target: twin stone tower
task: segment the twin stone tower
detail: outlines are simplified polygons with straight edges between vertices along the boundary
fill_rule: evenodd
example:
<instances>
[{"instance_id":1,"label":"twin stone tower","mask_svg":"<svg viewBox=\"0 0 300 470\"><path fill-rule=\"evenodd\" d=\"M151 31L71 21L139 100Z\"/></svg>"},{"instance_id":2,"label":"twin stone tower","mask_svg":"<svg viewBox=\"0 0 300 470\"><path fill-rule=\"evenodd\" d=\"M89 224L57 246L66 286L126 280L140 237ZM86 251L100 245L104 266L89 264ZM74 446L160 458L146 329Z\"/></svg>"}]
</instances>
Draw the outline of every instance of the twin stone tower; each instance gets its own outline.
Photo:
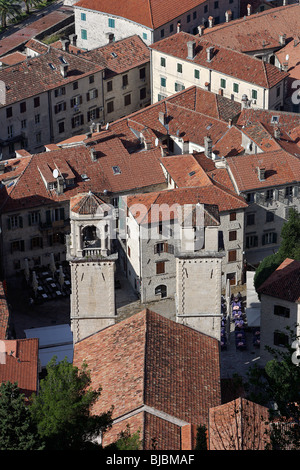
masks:
<instances>
[{"instance_id":1,"label":"twin stone tower","mask_svg":"<svg viewBox=\"0 0 300 470\"><path fill-rule=\"evenodd\" d=\"M71 297L71 326L74 344L91 335L103 329L115 324L118 320L115 297L115 275L116 269L122 269L117 266L118 258L118 212L110 205L105 196L90 192L75 196L71 199L70 210L71 232L66 241L67 247L67 259L70 263L72 292ZM218 224L210 225L209 218L205 216L206 223L203 232L203 247L194 251L177 250L174 254L176 258L176 292L175 296L176 312L176 321L220 340L222 258L224 253L218 251Z\"/></svg>"}]
</instances>

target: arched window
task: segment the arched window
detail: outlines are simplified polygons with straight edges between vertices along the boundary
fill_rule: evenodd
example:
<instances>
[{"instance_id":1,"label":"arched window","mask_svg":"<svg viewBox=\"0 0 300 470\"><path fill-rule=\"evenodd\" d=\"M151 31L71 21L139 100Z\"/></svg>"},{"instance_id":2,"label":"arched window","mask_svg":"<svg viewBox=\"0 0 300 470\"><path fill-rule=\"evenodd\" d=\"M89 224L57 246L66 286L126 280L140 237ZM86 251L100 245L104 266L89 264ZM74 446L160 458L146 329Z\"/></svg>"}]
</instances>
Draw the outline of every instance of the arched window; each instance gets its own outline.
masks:
<instances>
[{"instance_id":1,"label":"arched window","mask_svg":"<svg viewBox=\"0 0 300 470\"><path fill-rule=\"evenodd\" d=\"M155 288L155 295L160 295L162 299L163 298L167 297L167 286L165 285L160 285Z\"/></svg>"}]
</instances>

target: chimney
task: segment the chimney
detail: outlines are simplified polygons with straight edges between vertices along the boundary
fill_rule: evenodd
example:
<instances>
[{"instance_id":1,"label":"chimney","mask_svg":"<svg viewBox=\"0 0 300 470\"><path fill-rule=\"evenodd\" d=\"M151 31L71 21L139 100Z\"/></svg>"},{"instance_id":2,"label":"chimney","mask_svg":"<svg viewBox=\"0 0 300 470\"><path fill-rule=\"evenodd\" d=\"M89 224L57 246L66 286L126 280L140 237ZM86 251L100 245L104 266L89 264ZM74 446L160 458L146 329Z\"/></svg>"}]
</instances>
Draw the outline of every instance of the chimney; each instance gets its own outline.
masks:
<instances>
[{"instance_id":1,"label":"chimney","mask_svg":"<svg viewBox=\"0 0 300 470\"><path fill-rule=\"evenodd\" d=\"M214 18L211 16L209 16L208 20L209 24L209 28L212 28L214 24Z\"/></svg>"},{"instance_id":2,"label":"chimney","mask_svg":"<svg viewBox=\"0 0 300 470\"><path fill-rule=\"evenodd\" d=\"M177 32L178 34L181 30L181 24L179 21L177 24Z\"/></svg>"},{"instance_id":3,"label":"chimney","mask_svg":"<svg viewBox=\"0 0 300 470\"><path fill-rule=\"evenodd\" d=\"M227 22L231 21L232 17L232 12L231 10L227 10L225 13L225 17L226 21Z\"/></svg>"},{"instance_id":4,"label":"chimney","mask_svg":"<svg viewBox=\"0 0 300 470\"><path fill-rule=\"evenodd\" d=\"M77 36L76 34L72 34L69 36L70 42L73 46L76 46L77 42Z\"/></svg>"},{"instance_id":5,"label":"chimney","mask_svg":"<svg viewBox=\"0 0 300 470\"><path fill-rule=\"evenodd\" d=\"M64 77L62 78L66 78L67 77L68 65L67 63L62 63L61 65L60 63L60 67L61 75Z\"/></svg>"},{"instance_id":6,"label":"chimney","mask_svg":"<svg viewBox=\"0 0 300 470\"><path fill-rule=\"evenodd\" d=\"M204 33L205 26L204 25L200 25L199 24L198 29L199 36L202 36Z\"/></svg>"},{"instance_id":7,"label":"chimney","mask_svg":"<svg viewBox=\"0 0 300 470\"><path fill-rule=\"evenodd\" d=\"M58 176L57 179L57 186L56 191L58 195L59 195L63 194L64 186L64 180L62 176Z\"/></svg>"},{"instance_id":8,"label":"chimney","mask_svg":"<svg viewBox=\"0 0 300 470\"><path fill-rule=\"evenodd\" d=\"M281 46L284 46L286 43L286 34L280 34L279 37L279 42Z\"/></svg>"},{"instance_id":9,"label":"chimney","mask_svg":"<svg viewBox=\"0 0 300 470\"><path fill-rule=\"evenodd\" d=\"M249 108L249 103L248 96L245 94L243 94L242 97L242 108L244 109Z\"/></svg>"},{"instance_id":10,"label":"chimney","mask_svg":"<svg viewBox=\"0 0 300 470\"><path fill-rule=\"evenodd\" d=\"M247 15L250 16L252 12L252 6L253 5L249 4L247 6Z\"/></svg>"},{"instance_id":11,"label":"chimney","mask_svg":"<svg viewBox=\"0 0 300 470\"><path fill-rule=\"evenodd\" d=\"M91 148L90 151L90 155L91 159L93 162L97 160L97 153L95 149L93 148Z\"/></svg>"},{"instance_id":12,"label":"chimney","mask_svg":"<svg viewBox=\"0 0 300 470\"><path fill-rule=\"evenodd\" d=\"M69 47L70 43L69 39L61 39L62 50L68 52L69 52Z\"/></svg>"},{"instance_id":13,"label":"chimney","mask_svg":"<svg viewBox=\"0 0 300 470\"><path fill-rule=\"evenodd\" d=\"M96 125L96 132L100 132L101 130L101 125L102 124L98 123Z\"/></svg>"},{"instance_id":14,"label":"chimney","mask_svg":"<svg viewBox=\"0 0 300 470\"><path fill-rule=\"evenodd\" d=\"M166 124L166 116L164 112L162 111L160 112L159 113L159 122L163 125L165 126Z\"/></svg>"},{"instance_id":15,"label":"chimney","mask_svg":"<svg viewBox=\"0 0 300 470\"><path fill-rule=\"evenodd\" d=\"M195 41L188 41L187 44L187 48L188 52L187 59L194 59L195 55L195 49L196 45Z\"/></svg>"},{"instance_id":16,"label":"chimney","mask_svg":"<svg viewBox=\"0 0 300 470\"><path fill-rule=\"evenodd\" d=\"M276 139L280 139L281 134L280 129L279 127L274 127L274 138Z\"/></svg>"},{"instance_id":17,"label":"chimney","mask_svg":"<svg viewBox=\"0 0 300 470\"><path fill-rule=\"evenodd\" d=\"M208 158L212 158L212 138L211 140L210 136L205 136L204 141L205 150L204 151L205 154Z\"/></svg>"},{"instance_id":18,"label":"chimney","mask_svg":"<svg viewBox=\"0 0 300 470\"><path fill-rule=\"evenodd\" d=\"M258 175L258 177L260 181L264 181L265 179L265 171L266 171L264 167L260 168L261 167L257 167Z\"/></svg>"},{"instance_id":19,"label":"chimney","mask_svg":"<svg viewBox=\"0 0 300 470\"><path fill-rule=\"evenodd\" d=\"M228 122L228 127L231 127L232 125L232 119L229 119Z\"/></svg>"},{"instance_id":20,"label":"chimney","mask_svg":"<svg viewBox=\"0 0 300 470\"><path fill-rule=\"evenodd\" d=\"M213 57L214 48L215 47L211 46L206 49L207 55L207 61L209 62L211 61Z\"/></svg>"}]
</instances>

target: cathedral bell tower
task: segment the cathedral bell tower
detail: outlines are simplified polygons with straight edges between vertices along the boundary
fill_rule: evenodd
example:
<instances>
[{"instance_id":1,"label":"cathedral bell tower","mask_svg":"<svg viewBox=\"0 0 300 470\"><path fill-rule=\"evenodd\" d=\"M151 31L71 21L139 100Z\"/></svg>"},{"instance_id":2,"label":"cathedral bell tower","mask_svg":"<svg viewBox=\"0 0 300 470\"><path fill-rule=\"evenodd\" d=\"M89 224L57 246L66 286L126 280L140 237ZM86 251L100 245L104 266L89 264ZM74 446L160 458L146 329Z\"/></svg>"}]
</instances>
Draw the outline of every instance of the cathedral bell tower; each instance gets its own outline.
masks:
<instances>
[{"instance_id":1,"label":"cathedral bell tower","mask_svg":"<svg viewBox=\"0 0 300 470\"><path fill-rule=\"evenodd\" d=\"M75 196L71 199L70 204L71 233L67 240L67 258L70 264L72 292L71 297L71 326L74 344L86 337L115 323L116 319L114 277L117 254L112 252L112 238L114 223L112 207L94 193L89 192Z\"/></svg>"}]
</instances>

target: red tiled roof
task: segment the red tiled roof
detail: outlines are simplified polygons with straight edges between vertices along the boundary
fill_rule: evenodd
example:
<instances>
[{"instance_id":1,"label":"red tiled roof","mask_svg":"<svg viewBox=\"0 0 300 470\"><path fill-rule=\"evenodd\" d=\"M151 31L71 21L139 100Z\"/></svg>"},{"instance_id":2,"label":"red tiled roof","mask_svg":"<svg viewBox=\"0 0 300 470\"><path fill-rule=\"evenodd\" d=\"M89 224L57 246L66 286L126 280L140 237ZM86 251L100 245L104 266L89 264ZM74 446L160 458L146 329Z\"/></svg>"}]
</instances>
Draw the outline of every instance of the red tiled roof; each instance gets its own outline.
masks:
<instances>
[{"instance_id":1,"label":"red tiled roof","mask_svg":"<svg viewBox=\"0 0 300 470\"><path fill-rule=\"evenodd\" d=\"M268 278L259 288L258 291L261 294L267 295L291 302L300 302L300 261L295 260L287 258Z\"/></svg>"},{"instance_id":2,"label":"red tiled roof","mask_svg":"<svg viewBox=\"0 0 300 470\"><path fill-rule=\"evenodd\" d=\"M157 50L161 52L181 59L225 74L265 88L271 88L289 75L280 70L275 66L258 59L220 45L215 45L215 43L205 37L197 37L184 32L180 32L155 43L150 46L153 50ZM190 40L195 42L195 56L192 60L187 58L187 44ZM207 54L206 49L209 47L214 47L213 58L207 63Z\"/></svg>"},{"instance_id":3,"label":"red tiled roof","mask_svg":"<svg viewBox=\"0 0 300 470\"><path fill-rule=\"evenodd\" d=\"M209 414L209 426L208 430L209 438L209 450L266 450L266 446L269 441L267 431L267 424L269 421L269 413L268 408L257 404L243 398L239 398L230 402L210 409Z\"/></svg>"},{"instance_id":4,"label":"red tiled roof","mask_svg":"<svg viewBox=\"0 0 300 470\"><path fill-rule=\"evenodd\" d=\"M34 339L28 339L6 340L1 342L1 346L5 346L6 355L5 356L4 361L0 361L0 382L5 382L9 381L13 383L17 382L18 386L27 397L37 392L38 374L38 339L32 338Z\"/></svg>"},{"instance_id":5,"label":"red tiled roof","mask_svg":"<svg viewBox=\"0 0 300 470\"><path fill-rule=\"evenodd\" d=\"M167 209L174 204L176 210L176 204L181 206L186 205L191 205L199 203L207 206L209 211L209 206L217 206L220 213L222 212L246 208L247 204L243 198L235 194L228 189L215 182L208 186L198 187L180 188L142 194L129 195L126 199L127 206L134 208L133 215L139 224L148 223L149 221L154 222L157 215L162 219L164 216L164 208L166 208L165 216L170 218L170 211ZM143 211L137 211L138 205L142 205ZM158 215L157 212L157 207L161 208ZM152 208L155 208L155 211L151 212Z\"/></svg>"},{"instance_id":6,"label":"red tiled roof","mask_svg":"<svg viewBox=\"0 0 300 470\"><path fill-rule=\"evenodd\" d=\"M19 179L12 188L9 197L2 208L3 212L18 210L52 202L65 201L77 194L92 191L100 193L105 190L117 193L165 183L165 179L159 160L161 153L159 148L132 154L128 153L118 138L114 137L102 141L93 146L97 156L96 162L91 160L90 149L82 145L35 154L31 158L29 163ZM44 176L50 183L53 179L52 171L56 168L70 176L75 175L74 185L66 188L62 195L57 195L55 190L48 191L40 174L47 170ZM119 167L120 173L114 174L114 167Z\"/></svg>"},{"instance_id":7,"label":"red tiled roof","mask_svg":"<svg viewBox=\"0 0 300 470\"><path fill-rule=\"evenodd\" d=\"M238 187L239 191L253 190L259 188L272 187L280 185L289 184L295 181L300 181L300 159L282 150L278 150L269 152L259 153L255 155L245 155L227 158L226 160L232 173ZM265 168L265 180L259 181L257 168Z\"/></svg>"},{"instance_id":8,"label":"red tiled roof","mask_svg":"<svg viewBox=\"0 0 300 470\"><path fill-rule=\"evenodd\" d=\"M32 38L25 44L26 48L30 49L38 53L39 54L44 54L48 52L50 46L45 44L38 40L34 38ZM51 45L52 47L52 44Z\"/></svg>"},{"instance_id":9,"label":"red tiled roof","mask_svg":"<svg viewBox=\"0 0 300 470\"><path fill-rule=\"evenodd\" d=\"M300 114L298 113L285 112L281 111L248 108L242 110L236 124L239 126L247 126L259 122L266 126L272 125L271 119L278 116L278 122L276 125L282 130L290 134L297 126L300 126Z\"/></svg>"},{"instance_id":10,"label":"red tiled roof","mask_svg":"<svg viewBox=\"0 0 300 470\"><path fill-rule=\"evenodd\" d=\"M161 158L161 163L171 177L174 181L177 187L184 187L203 186L210 185L211 181L204 170L199 164L193 155L189 154L182 154L184 155L179 155Z\"/></svg>"},{"instance_id":11,"label":"red tiled roof","mask_svg":"<svg viewBox=\"0 0 300 470\"><path fill-rule=\"evenodd\" d=\"M96 0L81 0L75 4L75 7L98 11L119 17L125 18L153 29L155 29L169 22L190 10L197 7L202 4L205 0L185 0L181 1L177 0L166 0L162 2L159 0L128 0L125 2L121 2L118 0L103 0L99 2Z\"/></svg>"},{"instance_id":12,"label":"red tiled roof","mask_svg":"<svg viewBox=\"0 0 300 470\"><path fill-rule=\"evenodd\" d=\"M193 329L180 324L149 310L144 310L75 344L73 364L79 368L85 360L91 374L92 388L102 387L101 397L92 410L96 415L106 411L113 405L113 420L136 411L151 413L144 421L141 436L147 433L146 441L148 444L153 436L163 440L167 439L170 445L178 441L179 425L172 426L159 420L164 415L167 422L178 422L207 425L208 409L221 403L220 393L219 350L218 341ZM164 429L169 435L158 435L159 429ZM161 448L166 448L160 440Z\"/></svg>"},{"instance_id":13,"label":"red tiled roof","mask_svg":"<svg viewBox=\"0 0 300 470\"><path fill-rule=\"evenodd\" d=\"M103 200L95 194L91 192L88 193L80 194L71 198L70 209L72 212L80 214L94 214L101 205L106 203Z\"/></svg>"},{"instance_id":14,"label":"red tiled roof","mask_svg":"<svg viewBox=\"0 0 300 470\"><path fill-rule=\"evenodd\" d=\"M8 67L0 71L0 79L8 85L6 89L6 105L13 103L52 89L62 86L66 84L97 72L104 69L103 68L87 60L70 53L60 51L54 48L49 48L47 53L28 59L20 64ZM62 64L60 60L62 55L68 64L67 76L64 78L61 73L60 67ZM55 68L50 67L51 63Z\"/></svg>"},{"instance_id":15,"label":"red tiled roof","mask_svg":"<svg viewBox=\"0 0 300 470\"><path fill-rule=\"evenodd\" d=\"M18 51L15 52L4 56L3 55L0 59L0 62L5 65L13 65L21 62L25 60L26 60L26 55Z\"/></svg>"},{"instance_id":16,"label":"red tiled roof","mask_svg":"<svg viewBox=\"0 0 300 470\"><path fill-rule=\"evenodd\" d=\"M28 41L36 36L49 30L53 32L54 27L59 27L59 25L66 25L68 23L72 22L73 14L73 7L64 6L60 7L60 8L45 15L33 22L28 25L21 28L16 32L5 37L1 39L0 44L0 57L15 49L23 45ZM70 21L67 21L69 17Z\"/></svg>"},{"instance_id":17,"label":"red tiled roof","mask_svg":"<svg viewBox=\"0 0 300 470\"><path fill-rule=\"evenodd\" d=\"M292 5L283 6L241 18L225 23L217 25L212 28L206 28L204 31L204 36L208 41L242 52L248 52L276 47L280 47L279 39L279 35L286 34L287 38L294 37L299 34L300 22L299 4L290 4Z\"/></svg>"},{"instance_id":18,"label":"red tiled roof","mask_svg":"<svg viewBox=\"0 0 300 470\"><path fill-rule=\"evenodd\" d=\"M148 48L139 36L135 35L129 37L89 51L83 54L84 57L99 65L106 67L110 71L116 73L122 73L128 70L150 62L150 52Z\"/></svg>"}]
</instances>

